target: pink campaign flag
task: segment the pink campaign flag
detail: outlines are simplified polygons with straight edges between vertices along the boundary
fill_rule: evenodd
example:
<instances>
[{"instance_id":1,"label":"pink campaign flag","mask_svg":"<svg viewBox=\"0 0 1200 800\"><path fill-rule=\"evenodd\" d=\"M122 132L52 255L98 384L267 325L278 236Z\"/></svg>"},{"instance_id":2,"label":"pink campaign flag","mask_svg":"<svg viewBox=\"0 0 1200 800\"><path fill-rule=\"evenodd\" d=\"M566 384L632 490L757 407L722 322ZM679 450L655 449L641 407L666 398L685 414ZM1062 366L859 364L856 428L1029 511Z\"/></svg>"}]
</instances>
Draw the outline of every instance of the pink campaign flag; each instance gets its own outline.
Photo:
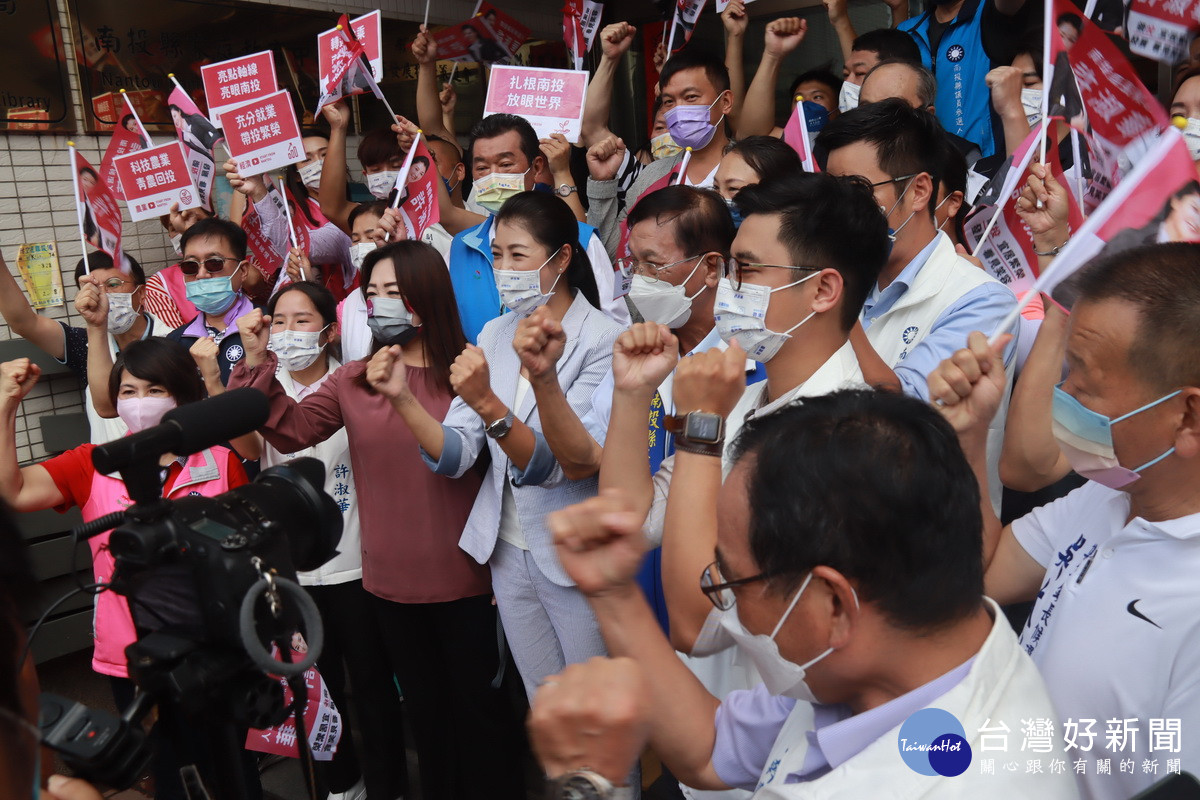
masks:
<instances>
[{"instance_id":1,"label":"pink campaign flag","mask_svg":"<svg viewBox=\"0 0 1200 800\"><path fill-rule=\"evenodd\" d=\"M169 96L169 108L179 140L185 147L187 162L202 205L207 210L211 210L211 195L212 183L215 177L215 163L214 146L224 138L221 132L196 105L189 95L178 84Z\"/></svg>"},{"instance_id":2,"label":"pink campaign flag","mask_svg":"<svg viewBox=\"0 0 1200 800\"><path fill-rule=\"evenodd\" d=\"M129 273L129 266L122 253L122 219L120 207L114 194L102 180L100 175L82 155L71 144L72 176L81 238L90 246L108 253L123 272Z\"/></svg>"},{"instance_id":3,"label":"pink campaign flag","mask_svg":"<svg viewBox=\"0 0 1200 800\"><path fill-rule=\"evenodd\" d=\"M805 101L797 97L793 108L793 112L785 126L783 140L799 154L803 168L807 172L819 172L820 170L814 157L811 145L811 126L805 106Z\"/></svg>"},{"instance_id":4,"label":"pink campaign flag","mask_svg":"<svg viewBox=\"0 0 1200 800\"><path fill-rule=\"evenodd\" d=\"M327 71L322 70L319 76L321 95L314 115L319 115L322 108L347 96L370 91L386 103L384 96L373 74L365 45L355 37L353 28L346 14L342 14L339 20L340 31L336 29Z\"/></svg>"}]
</instances>

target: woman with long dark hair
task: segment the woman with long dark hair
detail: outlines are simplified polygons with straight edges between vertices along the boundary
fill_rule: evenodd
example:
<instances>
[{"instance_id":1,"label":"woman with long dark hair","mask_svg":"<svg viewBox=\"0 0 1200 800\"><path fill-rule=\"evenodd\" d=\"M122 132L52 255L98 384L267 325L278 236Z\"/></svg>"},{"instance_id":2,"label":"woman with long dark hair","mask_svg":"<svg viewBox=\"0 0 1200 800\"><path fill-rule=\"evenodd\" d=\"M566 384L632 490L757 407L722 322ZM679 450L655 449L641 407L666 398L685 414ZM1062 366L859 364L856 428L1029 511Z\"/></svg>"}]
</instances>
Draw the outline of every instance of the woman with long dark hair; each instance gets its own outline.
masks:
<instances>
[{"instance_id":1,"label":"woman with long dark hair","mask_svg":"<svg viewBox=\"0 0 1200 800\"><path fill-rule=\"evenodd\" d=\"M253 386L267 393L272 413L261 432L269 444L288 453L327 439L344 426L357 490L361 535L363 588L370 594L371 617L361 620L361 636L375 637L386 653L387 668L397 676L411 720L420 767L423 798L520 797L523 791L517 736L508 728L509 717L502 693L490 686L500 664L488 568L475 562L457 546L480 486L480 476L472 471L459 481L429 472L422 461L417 440L409 426L365 380L366 361L349 362L329 375L317 390L298 402L289 396L277 376L279 356L268 347L274 319L255 310L238 321L247 354L234 371L230 386ZM371 252L363 262L363 287L375 349L386 348L401 366L412 402L440 420L452 404L451 365L466 344L445 263L430 245L403 240ZM370 798L393 798L404 792L396 777L402 776L403 748L386 742L378 749L364 729L364 772ZM354 688L374 705L398 738L400 728L395 687L385 684ZM469 762L488 779L481 782L458 767ZM391 771L391 783L377 781L380 771Z\"/></svg>"},{"instance_id":2,"label":"woman with long dark hair","mask_svg":"<svg viewBox=\"0 0 1200 800\"><path fill-rule=\"evenodd\" d=\"M614 342L623 329L601 312L596 282L587 255L578 245L578 228L570 209L553 195L526 191L505 202L497 215L492 245L495 281L502 301L511 312L490 321L482 328L478 346L468 345L454 363L450 375L457 397L442 421L414 401L414 392L394 347L376 353L366 377L388 399L419 440L430 468L442 476L473 476L471 470L485 450L492 460L462 538L461 547L479 562L491 566L492 586L514 657L530 697L543 677L606 651L595 621L586 601L560 567L545 520L547 514L597 492L596 470L577 471L572 460L556 455L554 426L566 415L565 403L578 419L587 415L595 387L610 369ZM562 414L543 407L556 402ZM602 442L602 430L590 433Z\"/></svg>"}]
</instances>

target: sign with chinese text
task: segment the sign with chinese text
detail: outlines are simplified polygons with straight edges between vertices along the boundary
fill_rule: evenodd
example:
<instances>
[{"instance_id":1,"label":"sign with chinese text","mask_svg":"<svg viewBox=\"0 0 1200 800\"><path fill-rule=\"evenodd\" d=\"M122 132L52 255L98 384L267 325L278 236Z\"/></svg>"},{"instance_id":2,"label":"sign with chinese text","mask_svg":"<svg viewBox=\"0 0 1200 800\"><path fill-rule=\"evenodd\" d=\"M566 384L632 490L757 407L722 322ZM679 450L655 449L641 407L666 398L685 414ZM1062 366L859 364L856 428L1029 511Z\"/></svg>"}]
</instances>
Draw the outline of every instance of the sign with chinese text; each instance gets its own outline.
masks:
<instances>
[{"instance_id":1,"label":"sign with chinese text","mask_svg":"<svg viewBox=\"0 0 1200 800\"><path fill-rule=\"evenodd\" d=\"M589 73L583 71L505 66L497 65L492 71L484 108L484 116L496 113L516 114L529 121L541 139L556 133L562 134L570 142L577 142L581 132L583 112Z\"/></svg>"},{"instance_id":2,"label":"sign with chinese text","mask_svg":"<svg viewBox=\"0 0 1200 800\"><path fill-rule=\"evenodd\" d=\"M273 58L270 50L257 53L201 67L201 74L210 121L218 125L221 113L272 93L278 89Z\"/></svg>"},{"instance_id":3,"label":"sign with chinese text","mask_svg":"<svg viewBox=\"0 0 1200 800\"><path fill-rule=\"evenodd\" d=\"M475 15L468 21L435 32L434 36L438 46L439 58L449 60L466 61L491 64L511 59L528 39L531 31L514 18L488 3L482 2L478 7Z\"/></svg>"},{"instance_id":4,"label":"sign with chinese text","mask_svg":"<svg viewBox=\"0 0 1200 800\"><path fill-rule=\"evenodd\" d=\"M419 240L426 229L440 220L440 211L436 181L441 179L423 137L419 137L409 153L407 169L402 169L397 183L403 180L400 207L412 232L410 237Z\"/></svg>"},{"instance_id":5,"label":"sign with chinese text","mask_svg":"<svg viewBox=\"0 0 1200 800\"><path fill-rule=\"evenodd\" d=\"M63 304L63 279L56 251L56 246L52 241L43 243L25 243L20 246L17 259L18 267L33 309L40 309Z\"/></svg>"},{"instance_id":6,"label":"sign with chinese text","mask_svg":"<svg viewBox=\"0 0 1200 800\"><path fill-rule=\"evenodd\" d=\"M113 258L113 264L126 265L121 246L122 232L122 216L116 197L102 181L99 174L83 156L68 142L72 160L72 175L81 237L92 247L105 251Z\"/></svg>"},{"instance_id":7,"label":"sign with chinese text","mask_svg":"<svg viewBox=\"0 0 1200 800\"><path fill-rule=\"evenodd\" d=\"M1129 4L1126 31L1130 49L1134 53L1172 65L1187 60L1190 42L1200 28L1200 0L1132 0Z\"/></svg>"},{"instance_id":8,"label":"sign with chinese text","mask_svg":"<svg viewBox=\"0 0 1200 800\"><path fill-rule=\"evenodd\" d=\"M156 218L168 212L173 204L178 203L180 210L201 206L199 193L194 185L183 145L177 141L117 158L114 163L124 192L127 206L132 220L137 221Z\"/></svg>"},{"instance_id":9,"label":"sign with chinese text","mask_svg":"<svg viewBox=\"0 0 1200 800\"><path fill-rule=\"evenodd\" d=\"M330 761L335 754L343 732L341 717L324 680L315 666L305 671L303 676L307 700L304 709L304 725L313 759L319 761ZM278 725L267 729L249 729L244 748L252 751L299 758L294 714ZM296 663L304 660L308 648L301 633L294 633L292 640L291 662ZM286 678L279 677L285 706L292 706L294 696ZM272 654L278 661L278 648L272 644Z\"/></svg>"},{"instance_id":10,"label":"sign with chinese text","mask_svg":"<svg viewBox=\"0 0 1200 800\"><path fill-rule=\"evenodd\" d=\"M381 12L377 10L349 21L349 25L355 37L362 46L367 59L370 64L373 76L377 82L383 80L382 37L382 27ZM323 76L339 74L337 68L349 57L344 36L335 28L318 34L318 73ZM369 89L364 86L355 86L350 94L361 94Z\"/></svg>"},{"instance_id":11,"label":"sign with chinese text","mask_svg":"<svg viewBox=\"0 0 1200 800\"><path fill-rule=\"evenodd\" d=\"M220 119L230 153L236 163L238 173L245 176L261 174L268 171L281 169L305 158L298 120L287 90L281 90L268 96L223 113Z\"/></svg>"}]
</instances>

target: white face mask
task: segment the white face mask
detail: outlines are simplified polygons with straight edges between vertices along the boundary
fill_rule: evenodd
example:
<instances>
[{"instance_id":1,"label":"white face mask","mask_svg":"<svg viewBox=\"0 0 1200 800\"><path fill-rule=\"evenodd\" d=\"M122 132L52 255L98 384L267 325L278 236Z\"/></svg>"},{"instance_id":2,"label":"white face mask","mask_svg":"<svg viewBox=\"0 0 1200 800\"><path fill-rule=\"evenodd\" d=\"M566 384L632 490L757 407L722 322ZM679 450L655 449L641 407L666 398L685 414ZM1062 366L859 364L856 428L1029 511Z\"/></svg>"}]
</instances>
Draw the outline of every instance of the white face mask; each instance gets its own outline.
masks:
<instances>
[{"instance_id":1,"label":"white face mask","mask_svg":"<svg viewBox=\"0 0 1200 800\"><path fill-rule=\"evenodd\" d=\"M722 624L736 642L737 646L750 657L768 691L773 695L788 697L810 703L819 702L805 680L807 670L833 652L834 648L830 647L803 665L798 665L783 658L779 651L775 638L813 577L811 571L797 591L770 635L750 633L742 624L737 614L736 606L723 614ZM858 608L856 592L854 598Z\"/></svg>"},{"instance_id":2,"label":"white face mask","mask_svg":"<svg viewBox=\"0 0 1200 800\"><path fill-rule=\"evenodd\" d=\"M858 107L861 89L860 85L852 83L848 80L843 81L839 95L839 112L845 113Z\"/></svg>"},{"instance_id":3,"label":"white face mask","mask_svg":"<svg viewBox=\"0 0 1200 800\"><path fill-rule=\"evenodd\" d=\"M1029 126L1032 128L1037 125L1041 118L1041 111L1043 96L1043 90L1039 88L1023 88L1021 91L1021 100L1027 119Z\"/></svg>"},{"instance_id":4,"label":"white face mask","mask_svg":"<svg viewBox=\"0 0 1200 800\"><path fill-rule=\"evenodd\" d=\"M475 201L492 214L496 214L506 201L517 194L525 191L525 177L529 170L521 173L505 173L493 172L483 176L474 181Z\"/></svg>"},{"instance_id":5,"label":"white face mask","mask_svg":"<svg viewBox=\"0 0 1200 800\"><path fill-rule=\"evenodd\" d=\"M268 349L276 353L279 363L290 372L301 371L314 364L324 350L319 340L327 326L319 331L302 331L286 330L270 333Z\"/></svg>"},{"instance_id":6,"label":"white face mask","mask_svg":"<svg viewBox=\"0 0 1200 800\"><path fill-rule=\"evenodd\" d=\"M646 321L666 325L674 330L686 323L690 317L692 301L708 287L702 286L691 298L686 295L686 285L702 264L704 258L702 255L692 270L680 284L674 285L665 280L655 279L640 275L633 275L629 297L638 311Z\"/></svg>"},{"instance_id":7,"label":"white face mask","mask_svg":"<svg viewBox=\"0 0 1200 800\"><path fill-rule=\"evenodd\" d=\"M377 242L369 241L363 241L351 245L349 250L351 262L356 270L361 270L363 262L368 254L374 251L378 246Z\"/></svg>"},{"instance_id":8,"label":"white face mask","mask_svg":"<svg viewBox=\"0 0 1200 800\"><path fill-rule=\"evenodd\" d=\"M177 256L181 256L182 254L181 244L182 234L176 234L169 237L171 245Z\"/></svg>"},{"instance_id":9,"label":"white face mask","mask_svg":"<svg viewBox=\"0 0 1200 800\"><path fill-rule=\"evenodd\" d=\"M143 396L122 398L117 399L117 414L126 425L131 433L137 433L159 424L166 413L177 407L176 401L170 397Z\"/></svg>"},{"instance_id":10,"label":"white face mask","mask_svg":"<svg viewBox=\"0 0 1200 800\"><path fill-rule=\"evenodd\" d=\"M308 188L315 191L319 189L323 165L323 159L319 159L304 166L299 168L298 172L302 182Z\"/></svg>"},{"instance_id":11,"label":"white face mask","mask_svg":"<svg viewBox=\"0 0 1200 800\"><path fill-rule=\"evenodd\" d=\"M556 250L539 268L532 270L503 270L493 268L494 279L503 305L515 313L526 317L549 300L558 281L562 276L562 272L557 275L549 290L545 294L541 290L541 270L558 254Z\"/></svg>"},{"instance_id":12,"label":"white face mask","mask_svg":"<svg viewBox=\"0 0 1200 800\"><path fill-rule=\"evenodd\" d=\"M110 333L117 335L125 333L131 329L138 319L138 311L133 308L132 301L133 293L110 293L107 296L108 306L107 328Z\"/></svg>"},{"instance_id":13,"label":"white face mask","mask_svg":"<svg viewBox=\"0 0 1200 800\"><path fill-rule=\"evenodd\" d=\"M399 174L398 170L386 170L384 171L366 175L366 185L371 195L377 199L386 199L394 187Z\"/></svg>"},{"instance_id":14,"label":"white face mask","mask_svg":"<svg viewBox=\"0 0 1200 800\"><path fill-rule=\"evenodd\" d=\"M1189 117L1182 132L1190 154L1194 161L1200 161L1200 118Z\"/></svg>"},{"instance_id":15,"label":"white face mask","mask_svg":"<svg viewBox=\"0 0 1200 800\"><path fill-rule=\"evenodd\" d=\"M730 278L722 278L719 283L714 305L714 315L717 330L722 339L728 343L737 342L746 352L748 356L756 361L765 363L774 357L793 332L815 315L815 311L810 312L805 318L784 332L775 332L766 328L765 321L771 294L776 291L796 286L820 274L814 272L799 280L774 289L761 285L743 283L740 290L734 288Z\"/></svg>"}]
</instances>

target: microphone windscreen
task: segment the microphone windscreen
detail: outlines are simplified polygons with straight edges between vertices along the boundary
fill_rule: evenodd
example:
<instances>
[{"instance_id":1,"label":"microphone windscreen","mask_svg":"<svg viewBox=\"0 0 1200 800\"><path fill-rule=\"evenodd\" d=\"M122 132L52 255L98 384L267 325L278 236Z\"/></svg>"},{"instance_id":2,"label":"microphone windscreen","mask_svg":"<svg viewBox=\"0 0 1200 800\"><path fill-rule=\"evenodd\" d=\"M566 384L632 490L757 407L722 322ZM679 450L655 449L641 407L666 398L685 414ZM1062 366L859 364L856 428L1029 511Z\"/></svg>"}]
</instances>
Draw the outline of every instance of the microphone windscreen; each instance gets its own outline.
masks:
<instances>
[{"instance_id":1,"label":"microphone windscreen","mask_svg":"<svg viewBox=\"0 0 1200 800\"><path fill-rule=\"evenodd\" d=\"M190 455L254 431L266 423L269 415L269 405L266 395L257 389L246 387L232 390L200 402L192 403L173 409L163 416L163 422L176 424L180 431L177 445L171 449L177 455Z\"/></svg>"}]
</instances>

